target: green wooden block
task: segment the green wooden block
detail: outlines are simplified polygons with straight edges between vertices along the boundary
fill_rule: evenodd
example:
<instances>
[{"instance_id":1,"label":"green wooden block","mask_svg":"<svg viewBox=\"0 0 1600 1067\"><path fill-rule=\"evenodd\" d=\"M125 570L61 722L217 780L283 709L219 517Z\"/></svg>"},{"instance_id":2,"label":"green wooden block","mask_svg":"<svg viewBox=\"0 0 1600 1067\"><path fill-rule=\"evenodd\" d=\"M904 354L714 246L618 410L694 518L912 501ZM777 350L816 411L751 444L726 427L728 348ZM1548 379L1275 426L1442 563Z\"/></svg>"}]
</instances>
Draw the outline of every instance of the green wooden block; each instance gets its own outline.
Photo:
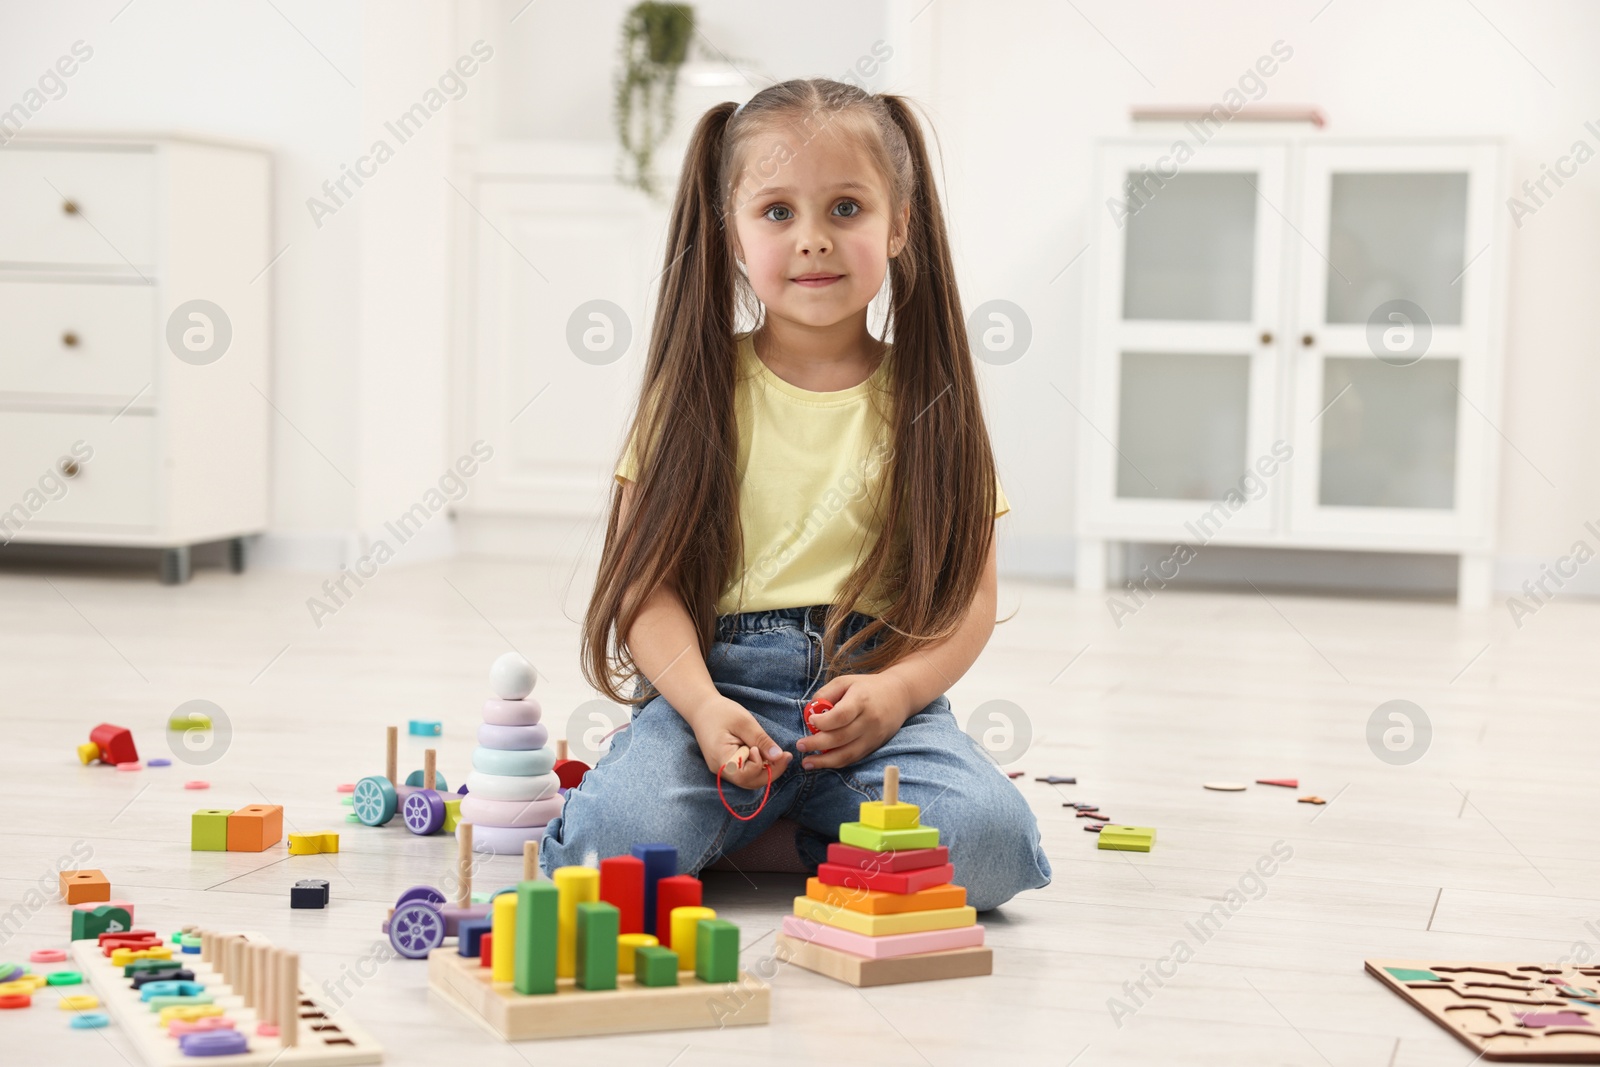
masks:
<instances>
[{"instance_id":1,"label":"green wooden block","mask_svg":"<svg viewBox=\"0 0 1600 1067\"><path fill-rule=\"evenodd\" d=\"M617 941L620 923L620 910L614 905L603 900L578 903L575 979L577 987L586 990L610 990L617 988Z\"/></svg>"},{"instance_id":2,"label":"green wooden block","mask_svg":"<svg viewBox=\"0 0 1600 1067\"><path fill-rule=\"evenodd\" d=\"M517 898L513 987L519 994L555 994L557 986L558 892L553 882L545 880L519 882L515 890Z\"/></svg>"},{"instance_id":3,"label":"green wooden block","mask_svg":"<svg viewBox=\"0 0 1600 1067\"><path fill-rule=\"evenodd\" d=\"M191 816L191 851L227 851L227 826L228 818L232 813L232 809L200 809Z\"/></svg>"},{"instance_id":4,"label":"green wooden block","mask_svg":"<svg viewBox=\"0 0 1600 1067\"><path fill-rule=\"evenodd\" d=\"M1112 850L1150 852L1157 832L1154 828L1107 824L1100 830L1098 848Z\"/></svg>"},{"instance_id":5,"label":"green wooden block","mask_svg":"<svg viewBox=\"0 0 1600 1067\"><path fill-rule=\"evenodd\" d=\"M731 922L721 919L702 919L696 925L696 945L695 974L701 981L719 983L738 981L739 928Z\"/></svg>"},{"instance_id":6,"label":"green wooden block","mask_svg":"<svg viewBox=\"0 0 1600 1067\"><path fill-rule=\"evenodd\" d=\"M635 953L635 975L637 984L649 987L674 986L678 983L678 954L671 949L658 946L645 946L637 949Z\"/></svg>"},{"instance_id":7,"label":"green wooden block","mask_svg":"<svg viewBox=\"0 0 1600 1067\"><path fill-rule=\"evenodd\" d=\"M125 908L109 905L101 905L95 908L82 910L74 909L71 915L71 941L95 939L104 933L130 931L133 926L131 916Z\"/></svg>"},{"instance_id":8,"label":"green wooden block","mask_svg":"<svg viewBox=\"0 0 1600 1067\"><path fill-rule=\"evenodd\" d=\"M199 993L187 996L179 995L166 995L152 997L143 1003L148 1005L150 1011L157 1012L166 1007L209 1004L213 1002L213 995L209 993Z\"/></svg>"},{"instance_id":9,"label":"green wooden block","mask_svg":"<svg viewBox=\"0 0 1600 1067\"><path fill-rule=\"evenodd\" d=\"M137 959L125 964L123 977L130 978L143 971L150 970L162 970L181 969L182 965L178 960Z\"/></svg>"},{"instance_id":10,"label":"green wooden block","mask_svg":"<svg viewBox=\"0 0 1600 1067\"><path fill-rule=\"evenodd\" d=\"M842 843L878 852L938 847L939 843L939 832L936 828L924 826L911 829L882 830L858 822L842 823L838 834Z\"/></svg>"}]
</instances>

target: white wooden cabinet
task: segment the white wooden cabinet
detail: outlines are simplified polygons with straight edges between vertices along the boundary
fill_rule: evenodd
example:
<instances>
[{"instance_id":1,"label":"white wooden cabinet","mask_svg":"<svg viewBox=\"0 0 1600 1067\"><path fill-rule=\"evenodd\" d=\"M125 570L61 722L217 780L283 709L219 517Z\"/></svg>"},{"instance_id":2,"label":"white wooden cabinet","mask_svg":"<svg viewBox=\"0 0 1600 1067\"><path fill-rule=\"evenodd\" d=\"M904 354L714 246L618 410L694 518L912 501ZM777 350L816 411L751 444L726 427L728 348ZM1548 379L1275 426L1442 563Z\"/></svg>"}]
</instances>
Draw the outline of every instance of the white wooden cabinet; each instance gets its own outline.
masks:
<instances>
[{"instance_id":1,"label":"white wooden cabinet","mask_svg":"<svg viewBox=\"0 0 1600 1067\"><path fill-rule=\"evenodd\" d=\"M1225 131L1179 163L1173 151L1178 139L1197 140L1181 128L1101 143L1098 155L1094 255L1085 316L1078 506L1080 588L1104 589L1112 553L1123 542L1449 553L1461 559L1459 593L1462 604L1488 603L1496 494L1500 359L1505 256L1501 150L1486 142L1381 143L1333 140L1289 131Z\"/></svg>"},{"instance_id":2,"label":"white wooden cabinet","mask_svg":"<svg viewBox=\"0 0 1600 1067\"><path fill-rule=\"evenodd\" d=\"M270 159L257 147L161 135L23 133L0 151L0 429L0 543L137 546L162 549L162 580L186 580L191 545L227 540L234 569L243 568L243 537L265 529L268 509L269 363Z\"/></svg>"}]
</instances>

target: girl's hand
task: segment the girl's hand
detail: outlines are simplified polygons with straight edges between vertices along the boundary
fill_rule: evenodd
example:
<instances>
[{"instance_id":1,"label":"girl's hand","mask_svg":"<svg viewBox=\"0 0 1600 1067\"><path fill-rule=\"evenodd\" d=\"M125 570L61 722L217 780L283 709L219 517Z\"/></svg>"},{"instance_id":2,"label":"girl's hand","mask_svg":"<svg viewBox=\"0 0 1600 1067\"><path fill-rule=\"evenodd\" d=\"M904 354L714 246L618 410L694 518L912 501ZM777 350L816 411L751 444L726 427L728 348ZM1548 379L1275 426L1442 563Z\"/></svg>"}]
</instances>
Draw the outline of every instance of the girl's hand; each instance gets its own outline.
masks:
<instances>
[{"instance_id":1,"label":"girl's hand","mask_svg":"<svg viewBox=\"0 0 1600 1067\"><path fill-rule=\"evenodd\" d=\"M808 770L844 767L868 756L894 735L916 709L910 708L910 696L906 684L892 674L839 675L819 689L812 698L832 703L834 708L813 715L810 721L818 732L800 739L796 745L803 755L802 766Z\"/></svg>"},{"instance_id":2,"label":"girl's hand","mask_svg":"<svg viewBox=\"0 0 1600 1067\"><path fill-rule=\"evenodd\" d=\"M720 770L724 782L747 789L763 789L767 781L766 765L771 764L773 781L786 770L792 755L781 750L766 733L749 711L732 699L717 695L694 709L689 720L707 766L714 775ZM736 761L740 748L747 748L748 752L741 767Z\"/></svg>"}]
</instances>

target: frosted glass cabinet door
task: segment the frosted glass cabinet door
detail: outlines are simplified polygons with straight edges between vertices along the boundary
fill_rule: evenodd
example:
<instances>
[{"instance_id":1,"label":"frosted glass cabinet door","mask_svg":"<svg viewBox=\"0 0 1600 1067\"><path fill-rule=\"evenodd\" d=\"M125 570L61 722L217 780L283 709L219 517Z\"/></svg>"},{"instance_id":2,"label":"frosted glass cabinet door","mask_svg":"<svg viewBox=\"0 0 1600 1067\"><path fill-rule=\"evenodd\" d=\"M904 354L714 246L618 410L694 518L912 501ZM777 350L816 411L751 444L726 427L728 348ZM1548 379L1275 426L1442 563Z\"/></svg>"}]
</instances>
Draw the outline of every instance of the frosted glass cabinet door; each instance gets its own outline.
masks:
<instances>
[{"instance_id":1,"label":"frosted glass cabinet door","mask_svg":"<svg viewBox=\"0 0 1600 1067\"><path fill-rule=\"evenodd\" d=\"M1246 465L1250 366L1248 356L1129 352L1122 355L1119 407L1116 494L1119 498L1219 500L1238 484Z\"/></svg>"},{"instance_id":2,"label":"frosted glass cabinet door","mask_svg":"<svg viewBox=\"0 0 1600 1067\"><path fill-rule=\"evenodd\" d=\"M1257 197L1254 174L1243 172L1179 173L1149 195L1148 201L1127 219L1122 317L1127 320L1177 320L1248 323L1252 316Z\"/></svg>"},{"instance_id":3,"label":"frosted glass cabinet door","mask_svg":"<svg viewBox=\"0 0 1600 1067\"><path fill-rule=\"evenodd\" d=\"M1327 323L1365 323L1374 310L1390 300L1405 299L1420 306L1434 325L1460 325L1463 293L1457 282L1466 263L1465 235L1468 175L1464 172L1420 173L1332 173L1329 203L1330 236L1328 257L1333 269L1326 271Z\"/></svg>"}]
</instances>

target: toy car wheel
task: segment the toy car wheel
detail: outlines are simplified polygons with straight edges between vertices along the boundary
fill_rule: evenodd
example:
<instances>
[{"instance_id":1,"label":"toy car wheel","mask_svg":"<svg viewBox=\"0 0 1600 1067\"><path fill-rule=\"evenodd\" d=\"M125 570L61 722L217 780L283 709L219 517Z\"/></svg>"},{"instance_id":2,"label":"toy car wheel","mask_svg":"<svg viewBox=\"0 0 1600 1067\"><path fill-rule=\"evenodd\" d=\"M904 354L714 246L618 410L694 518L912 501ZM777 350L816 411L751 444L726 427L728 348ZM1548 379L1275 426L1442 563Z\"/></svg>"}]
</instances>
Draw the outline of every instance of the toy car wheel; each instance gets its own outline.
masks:
<instances>
[{"instance_id":1,"label":"toy car wheel","mask_svg":"<svg viewBox=\"0 0 1600 1067\"><path fill-rule=\"evenodd\" d=\"M421 768L413 771L406 779L405 784L412 787L420 788L424 786L424 772ZM449 791L444 775L436 770L435 775L435 783L433 788L442 793Z\"/></svg>"},{"instance_id":2,"label":"toy car wheel","mask_svg":"<svg viewBox=\"0 0 1600 1067\"><path fill-rule=\"evenodd\" d=\"M399 907L389 921L389 938L396 951L406 958L415 959L423 958L433 949L442 945L445 938L445 920L435 904L414 900Z\"/></svg>"},{"instance_id":3,"label":"toy car wheel","mask_svg":"<svg viewBox=\"0 0 1600 1067\"><path fill-rule=\"evenodd\" d=\"M401 906L414 901L418 901L441 906L447 902L443 893L433 886L425 885L416 885L403 892L396 901L395 907L397 911Z\"/></svg>"},{"instance_id":4,"label":"toy car wheel","mask_svg":"<svg viewBox=\"0 0 1600 1067\"><path fill-rule=\"evenodd\" d=\"M384 775L365 777L359 781L352 796L352 808L359 821L368 826L382 826L393 818L398 808L398 797L393 785Z\"/></svg>"},{"instance_id":5,"label":"toy car wheel","mask_svg":"<svg viewBox=\"0 0 1600 1067\"><path fill-rule=\"evenodd\" d=\"M442 828L446 815L446 808L443 800L438 793L427 790L419 790L408 795L404 802L402 813L405 824L412 833L424 836L434 834Z\"/></svg>"}]
</instances>

